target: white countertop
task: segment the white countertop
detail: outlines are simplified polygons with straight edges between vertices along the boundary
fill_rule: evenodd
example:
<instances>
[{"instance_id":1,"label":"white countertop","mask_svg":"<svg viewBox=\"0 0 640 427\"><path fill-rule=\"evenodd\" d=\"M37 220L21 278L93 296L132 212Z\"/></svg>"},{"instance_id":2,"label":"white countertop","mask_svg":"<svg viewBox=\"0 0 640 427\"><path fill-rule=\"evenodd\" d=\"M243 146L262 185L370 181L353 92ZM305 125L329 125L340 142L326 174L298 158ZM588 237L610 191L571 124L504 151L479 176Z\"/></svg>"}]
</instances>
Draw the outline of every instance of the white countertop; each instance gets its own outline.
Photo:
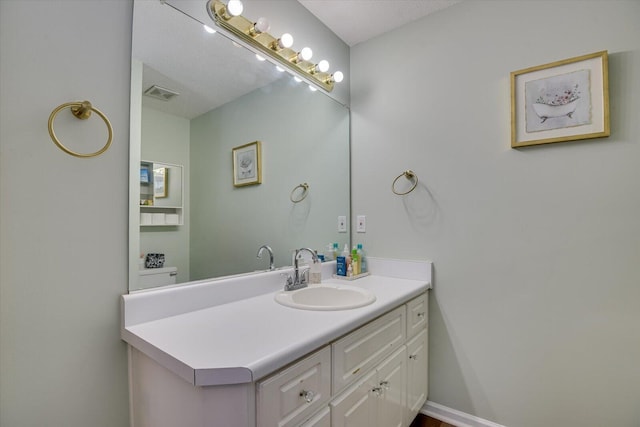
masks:
<instances>
[{"instance_id":1,"label":"white countertop","mask_svg":"<svg viewBox=\"0 0 640 427\"><path fill-rule=\"evenodd\" d=\"M128 295L123 297L123 310L124 314L122 338L134 347L194 385L205 386L253 382L269 374L411 299L429 289L431 285L431 266L428 262L428 278L412 279L373 275L347 283L369 289L376 295L376 301L368 306L348 310L334 311L315 311L294 309L278 304L274 299L274 294L281 289L272 287L263 293L202 308L131 324L126 320L126 316L140 318L137 313L127 312ZM262 280L261 275L254 275L251 280ZM180 292L180 288L173 288L172 292ZM335 282L336 278L322 281Z\"/></svg>"}]
</instances>

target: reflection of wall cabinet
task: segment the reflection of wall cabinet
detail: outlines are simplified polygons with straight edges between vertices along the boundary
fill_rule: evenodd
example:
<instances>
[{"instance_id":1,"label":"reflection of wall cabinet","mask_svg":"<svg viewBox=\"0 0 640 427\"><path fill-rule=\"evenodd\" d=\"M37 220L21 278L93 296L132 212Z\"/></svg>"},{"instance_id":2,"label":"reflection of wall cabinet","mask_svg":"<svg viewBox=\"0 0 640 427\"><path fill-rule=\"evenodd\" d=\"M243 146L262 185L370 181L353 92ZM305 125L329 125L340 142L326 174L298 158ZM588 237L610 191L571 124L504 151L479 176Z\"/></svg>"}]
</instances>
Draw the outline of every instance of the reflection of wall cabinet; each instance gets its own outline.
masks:
<instances>
[{"instance_id":1,"label":"reflection of wall cabinet","mask_svg":"<svg viewBox=\"0 0 640 427\"><path fill-rule=\"evenodd\" d=\"M149 161L142 161L140 165L140 226L158 226L183 225L183 194L184 190L183 179L183 167L179 165Z\"/></svg>"}]
</instances>

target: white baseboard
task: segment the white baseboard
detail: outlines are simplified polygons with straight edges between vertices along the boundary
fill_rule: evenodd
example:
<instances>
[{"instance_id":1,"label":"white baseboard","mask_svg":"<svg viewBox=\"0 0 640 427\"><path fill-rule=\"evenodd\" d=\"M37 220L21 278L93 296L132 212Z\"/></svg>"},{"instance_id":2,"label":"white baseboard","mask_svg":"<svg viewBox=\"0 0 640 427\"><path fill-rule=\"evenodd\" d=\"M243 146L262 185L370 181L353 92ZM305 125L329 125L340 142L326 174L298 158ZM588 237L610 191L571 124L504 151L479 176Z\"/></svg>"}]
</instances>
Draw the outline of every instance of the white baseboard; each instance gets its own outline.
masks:
<instances>
[{"instance_id":1,"label":"white baseboard","mask_svg":"<svg viewBox=\"0 0 640 427\"><path fill-rule=\"evenodd\" d=\"M427 401L420 411L421 413L458 427L507 427L502 425L447 407L430 401Z\"/></svg>"}]
</instances>

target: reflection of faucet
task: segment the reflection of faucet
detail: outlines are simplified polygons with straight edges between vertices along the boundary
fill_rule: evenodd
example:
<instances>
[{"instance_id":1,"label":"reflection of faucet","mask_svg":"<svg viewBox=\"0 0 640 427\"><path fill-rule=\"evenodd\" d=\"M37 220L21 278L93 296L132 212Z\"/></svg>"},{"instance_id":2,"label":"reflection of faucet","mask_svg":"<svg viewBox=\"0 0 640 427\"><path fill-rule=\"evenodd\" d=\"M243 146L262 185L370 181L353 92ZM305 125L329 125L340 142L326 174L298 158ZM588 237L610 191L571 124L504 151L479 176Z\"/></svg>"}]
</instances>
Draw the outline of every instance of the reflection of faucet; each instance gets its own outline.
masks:
<instances>
[{"instance_id":1,"label":"reflection of faucet","mask_svg":"<svg viewBox=\"0 0 640 427\"><path fill-rule=\"evenodd\" d=\"M269 270L271 271L275 270L274 259L274 255L272 249L267 245L262 245L259 249L257 253L257 258L261 258L261 255L262 251L266 249L269 252L270 260Z\"/></svg>"},{"instance_id":2,"label":"reflection of faucet","mask_svg":"<svg viewBox=\"0 0 640 427\"><path fill-rule=\"evenodd\" d=\"M294 274L293 279L291 276L287 276L286 280L285 289L287 291L294 290L306 287L308 283L308 279L309 269L305 270L301 275L299 271L298 259L302 252L306 251L310 253L314 262L320 262L315 252L308 248L301 248L295 250L293 254L292 261L294 268Z\"/></svg>"}]
</instances>

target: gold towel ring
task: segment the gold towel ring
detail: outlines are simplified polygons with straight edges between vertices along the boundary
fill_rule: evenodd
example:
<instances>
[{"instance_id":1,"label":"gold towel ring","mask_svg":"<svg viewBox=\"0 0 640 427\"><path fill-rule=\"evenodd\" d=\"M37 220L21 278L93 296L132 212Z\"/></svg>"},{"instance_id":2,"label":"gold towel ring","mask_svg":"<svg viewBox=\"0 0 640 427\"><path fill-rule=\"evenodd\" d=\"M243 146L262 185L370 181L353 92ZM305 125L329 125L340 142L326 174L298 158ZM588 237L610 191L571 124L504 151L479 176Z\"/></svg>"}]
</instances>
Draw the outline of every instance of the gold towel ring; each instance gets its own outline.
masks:
<instances>
[{"instance_id":1,"label":"gold towel ring","mask_svg":"<svg viewBox=\"0 0 640 427\"><path fill-rule=\"evenodd\" d=\"M91 105L90 101L77 101L63 104L54 109L49 117L48 124L49 133L54 143L65 152L73 156L83 158L95 157L105 152L111 146L113 135L113 131L111 123L105 115L99 110ZM69 108L74 116L79 119L84 120L88 119L93 111L100 116L107 126L108 136L106 144L99 150L93 153L79 153L71 150L61 143L55 134L53 127L55 118L59 111L66 108Z\"/></svg>"},{"instance_id":2,"label":"gold towel ring","mask_svg":"<svg viewBox=\"0 0 640 427\"><path fill-rule=\"evenodd\" d=\"M301 184L300 184L293 188L292 192L290 194L290 200L294 203L298 203L302 201L307 197L309 188L309 186L306 182ZM298 188L302 188L302 193L300 197L296 199L294 199L294 193Z\"/></svg>"},{"instance_id":3,"label":"gold towel ring","mask_svg":"<svg viewBox=\"0 0 640 427\"><path fill-rule=\"evenodd\" d=\"M405 195L411 192L417 187L418 183L418 178L416 174L411 170L407 170L401 174L397 177L395 179L392 184L392 190L394 194L399 195ZM404 176L406 179L410 181L415 178L415 181L410 189L405 192L400 192L396 191L395 186L398 180L399 179Z\"/></svg>"}]
</instances>

